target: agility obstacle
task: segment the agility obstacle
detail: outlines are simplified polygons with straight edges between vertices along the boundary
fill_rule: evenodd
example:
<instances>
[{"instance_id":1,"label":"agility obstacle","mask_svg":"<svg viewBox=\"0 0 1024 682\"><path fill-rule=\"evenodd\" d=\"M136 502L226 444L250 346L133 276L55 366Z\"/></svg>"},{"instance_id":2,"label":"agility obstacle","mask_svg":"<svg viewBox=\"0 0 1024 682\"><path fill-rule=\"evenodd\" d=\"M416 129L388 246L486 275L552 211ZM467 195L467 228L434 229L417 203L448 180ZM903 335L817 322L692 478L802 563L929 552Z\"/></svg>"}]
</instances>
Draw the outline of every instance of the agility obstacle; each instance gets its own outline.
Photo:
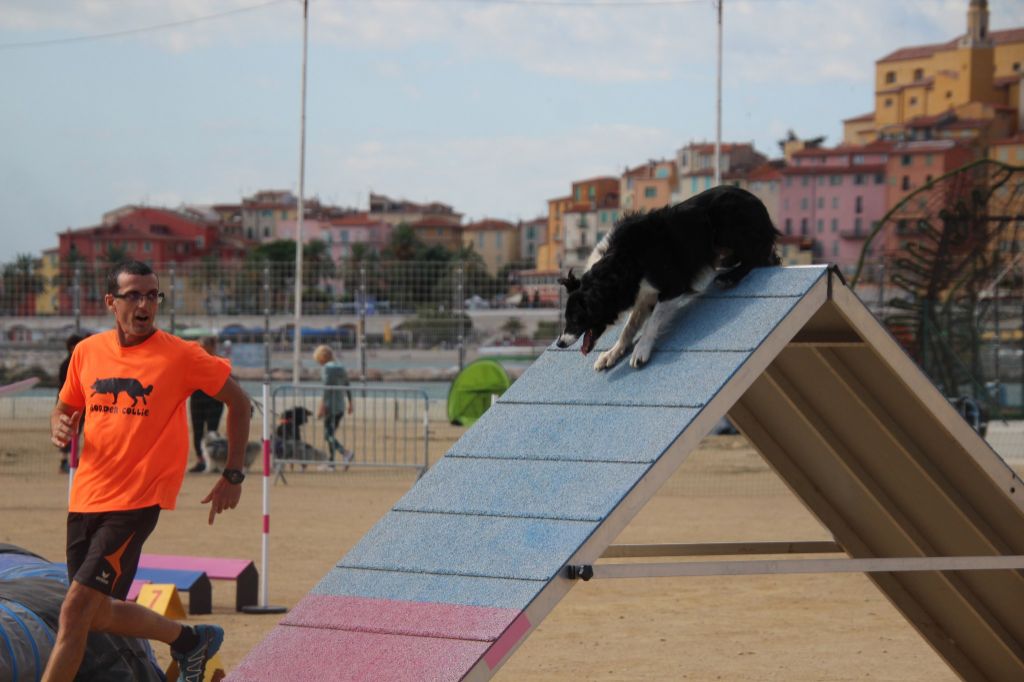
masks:
<instances>
[{"instance_id":1,"label":"agility obstacle","mask_svg":"<svg viewBox=\"0 0 1024 682\"><path fill-rule=\"evenodd\" d=\"M574 349L550 348L241 663L229 678L235 680L488 680L572 587L589 577L665 574L720 574L863 571L960 677L969 680L1021 680L1024 672L1024 482L969 427L834 272L824 267L756 269L732 291L709 291L684 308L658 342L649 365L638 371L624 363L600 374ZM833 537L835 542L641 546L610 546L621 531L726 413ZM843 552L846 558L608 565L597 562L603 556L796 554ZM618 327L599 340L598 352L610 346Z\"/></svg>"}]
</instances>

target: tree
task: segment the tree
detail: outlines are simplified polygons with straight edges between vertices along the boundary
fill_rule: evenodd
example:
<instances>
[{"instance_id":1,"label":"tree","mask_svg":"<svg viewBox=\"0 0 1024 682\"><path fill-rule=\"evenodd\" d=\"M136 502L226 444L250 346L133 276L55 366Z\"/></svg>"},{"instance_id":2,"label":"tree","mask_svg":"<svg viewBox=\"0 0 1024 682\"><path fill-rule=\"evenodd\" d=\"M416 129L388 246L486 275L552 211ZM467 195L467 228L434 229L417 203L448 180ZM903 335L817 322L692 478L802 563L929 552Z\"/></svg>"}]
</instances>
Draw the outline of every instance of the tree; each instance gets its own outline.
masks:
<instances>
[{"instance_id":1,"label":"tree","mask_svg":"<svg viewBox=\"0 0 1024 682\"><path fill-rule=\"evenodd\" d=\"M3 265L2 276L2 290L0 290L0 312L9 315L32 315L35 311L35 296L43 291L44 284L42 277L38 273L41 266L40 261L27 254L19 254L14 262Z\"/></svg>"}]
</instances>

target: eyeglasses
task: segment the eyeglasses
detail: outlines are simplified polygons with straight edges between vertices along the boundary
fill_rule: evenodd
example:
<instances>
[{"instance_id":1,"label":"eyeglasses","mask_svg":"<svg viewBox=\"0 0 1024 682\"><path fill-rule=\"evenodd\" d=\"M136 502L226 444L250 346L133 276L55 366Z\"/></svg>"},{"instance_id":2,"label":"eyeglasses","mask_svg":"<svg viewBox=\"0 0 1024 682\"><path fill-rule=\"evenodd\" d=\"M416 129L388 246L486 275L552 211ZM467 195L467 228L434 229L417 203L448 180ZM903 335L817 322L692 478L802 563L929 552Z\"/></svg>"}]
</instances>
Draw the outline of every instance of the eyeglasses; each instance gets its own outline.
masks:
<instances>
[{"instance_id":1,"label":"eyeglasses","mask_svg":"<svg viewBox=\"0 0 1024 682\"><path fill-rule=\"evenodd\" d=\"M165 297L164 292L156 292L142 293L134 291L130 291L123 294L115 293L110 295L114 298L124 300L133 305L137 305L144 300L147 303L155 303L159 304L163 302Z\"/></svg>"}]
</instances>

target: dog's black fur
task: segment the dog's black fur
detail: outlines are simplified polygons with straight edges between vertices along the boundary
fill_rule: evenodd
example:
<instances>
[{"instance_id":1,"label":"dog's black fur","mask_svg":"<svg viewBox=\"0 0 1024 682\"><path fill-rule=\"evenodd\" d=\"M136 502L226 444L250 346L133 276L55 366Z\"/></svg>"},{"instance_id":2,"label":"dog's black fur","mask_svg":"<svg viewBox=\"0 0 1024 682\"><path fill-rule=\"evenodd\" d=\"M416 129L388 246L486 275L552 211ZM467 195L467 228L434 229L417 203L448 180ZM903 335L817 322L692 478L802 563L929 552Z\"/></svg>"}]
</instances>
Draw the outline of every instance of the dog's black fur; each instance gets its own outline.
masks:
<instances>
[{"instance_id":1,"label":"dog's black fur","mask_svg":"<svg viewBox=\"0 0 1024 682\"><path fill-rule=\"evenodd\" d=\"M618 222L609 236L606 251L579 280L569 271L568 277L559 280L569 292L565 311L566 326L556 345L565 348L583 335L582 352L588 353L602 333L625 311L636 304L644 282L656 292L658 303L692 293L702 274L717 266L728 268L718 273L714 280L722 287L734 286L754 267L777 265L781 262L774 247L779 233L774 227L763 203L751 193L736 187L723 185L703 192L677 205L645 213L627 215Z\"/></svg>"}]
</instances>

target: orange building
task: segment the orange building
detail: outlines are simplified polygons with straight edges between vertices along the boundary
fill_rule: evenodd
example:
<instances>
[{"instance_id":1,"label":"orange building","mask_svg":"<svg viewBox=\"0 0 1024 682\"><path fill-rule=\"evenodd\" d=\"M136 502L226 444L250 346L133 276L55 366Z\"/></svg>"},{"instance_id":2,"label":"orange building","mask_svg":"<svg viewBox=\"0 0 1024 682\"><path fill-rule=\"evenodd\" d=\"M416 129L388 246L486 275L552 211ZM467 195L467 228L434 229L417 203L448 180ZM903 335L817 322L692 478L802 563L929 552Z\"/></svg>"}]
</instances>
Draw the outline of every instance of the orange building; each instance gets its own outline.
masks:
<instances>
[{"instance_id":1,"label":"orange building","mask_svg":"<svg viewBox=\"0 0 1024 682\"><path fill-rule=\"evenodd\" d=\"M566 228L565 215L570 212L578 212L584 210L614 210L617 216L619 205L619 178L605 176L574 182L571 195L548 200L547 234L543 244L538 247L536 274L552 274L560 272L565 262Z\"/></svg>"},{"instance_id":2,"label":"orange building","mask_svg":"<svg viewBox=\"0 0 1024 682\"><path fill-rule=\"evenodd\" d=\"M674 160L651 160L644 164L625 171L620 182L620 205L623 212L646 211L661 208L671 203L672 193L678 182L677 168Z\"/></svg>"}]
</instances>

